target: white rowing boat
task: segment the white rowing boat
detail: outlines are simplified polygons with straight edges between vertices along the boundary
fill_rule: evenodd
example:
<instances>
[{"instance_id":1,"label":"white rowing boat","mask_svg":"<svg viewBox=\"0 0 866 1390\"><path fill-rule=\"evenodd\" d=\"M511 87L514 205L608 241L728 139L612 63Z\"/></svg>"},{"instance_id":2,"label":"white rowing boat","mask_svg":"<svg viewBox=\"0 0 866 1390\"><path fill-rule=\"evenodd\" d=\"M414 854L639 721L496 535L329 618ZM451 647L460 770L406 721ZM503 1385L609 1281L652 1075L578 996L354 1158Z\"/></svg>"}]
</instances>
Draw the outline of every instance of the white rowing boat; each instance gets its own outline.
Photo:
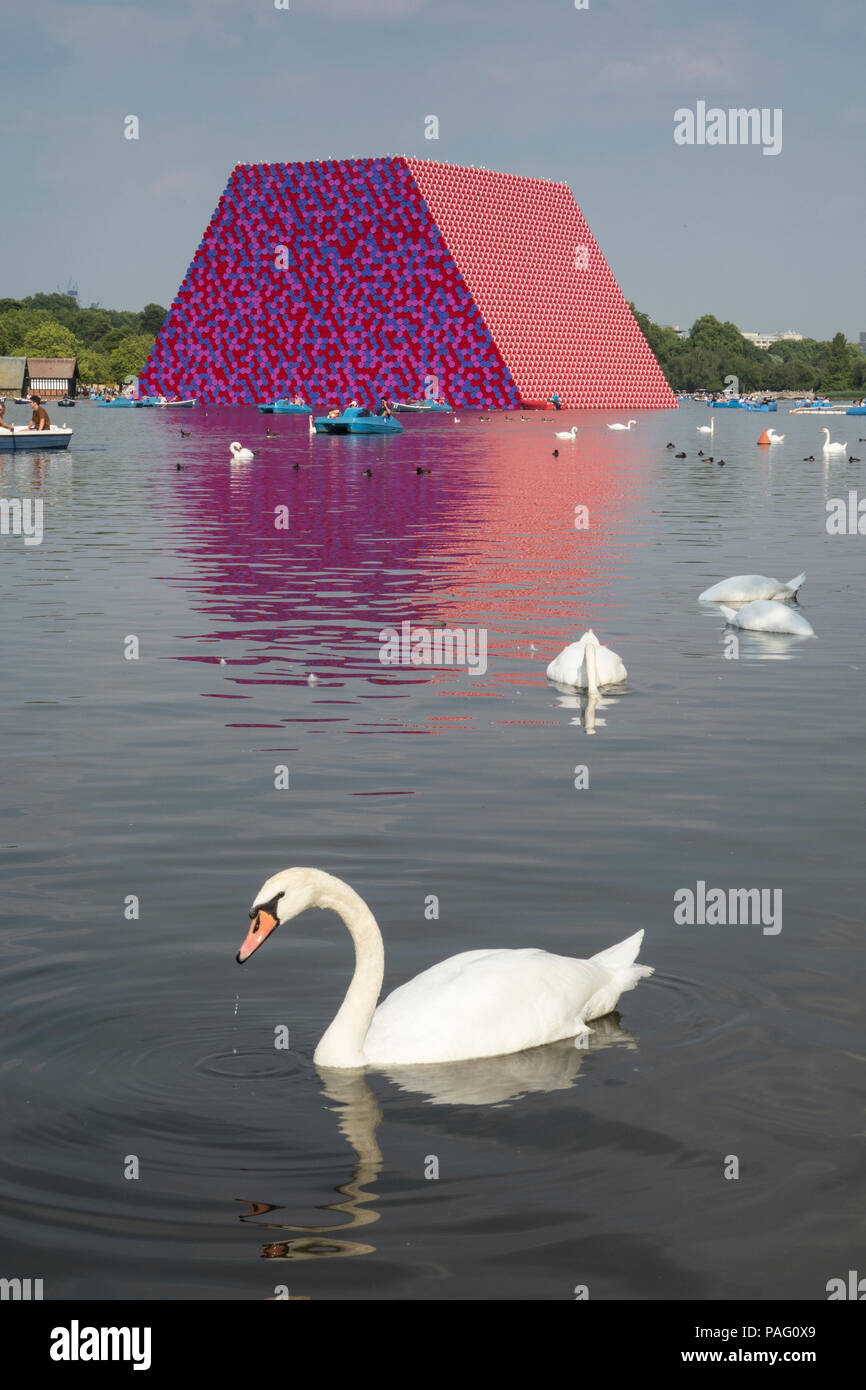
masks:
<instances>
[{"instance_id":1,"label":"white rowing boat","mask_svg":"<svg viewBox=\"0 0 866 1390\"><path fill-rule=\"evenodd\" d=\"M71 428L53 426L47 430L32 430L25 426L18 426L9 431L0 429L0 452L31 452L49 449L64 449L68 447L73 432Z\"/></svg>"}]
</instances>

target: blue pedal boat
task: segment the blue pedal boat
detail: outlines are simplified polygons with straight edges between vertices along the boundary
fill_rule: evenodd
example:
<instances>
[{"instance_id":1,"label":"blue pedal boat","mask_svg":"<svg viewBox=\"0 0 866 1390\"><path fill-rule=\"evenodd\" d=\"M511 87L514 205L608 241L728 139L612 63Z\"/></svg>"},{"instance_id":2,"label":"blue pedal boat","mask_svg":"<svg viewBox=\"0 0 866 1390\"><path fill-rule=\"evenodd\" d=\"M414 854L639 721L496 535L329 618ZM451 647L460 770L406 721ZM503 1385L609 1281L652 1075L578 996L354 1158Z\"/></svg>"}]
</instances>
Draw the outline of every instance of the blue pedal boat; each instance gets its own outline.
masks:
<instances>
[{"instance_id":1,"label":"blue pedal boat","mask_svg":"<svg viewBox=\"0 0 866 1390\"><path fill-rule=\"evenodd\" d=\"M260 413L271 414L304 415L312 415L312 407L306 403L297 403L288 399L280 399L269 403L258 404L257 408Z\"/></svg>"},{"instance_id":2,"label":"blue pedal boat","mask_svg":"<svg viewBox=\"0 0 866 1390\"><path fill-rule=\"evenodd\" d=\"M366 407L348 407L340 415L313 418L312 423L316 433L332 435L371 435L394 434L402 432L403 426L394 419L376 415Z\"/></svg>"}]
</instances>

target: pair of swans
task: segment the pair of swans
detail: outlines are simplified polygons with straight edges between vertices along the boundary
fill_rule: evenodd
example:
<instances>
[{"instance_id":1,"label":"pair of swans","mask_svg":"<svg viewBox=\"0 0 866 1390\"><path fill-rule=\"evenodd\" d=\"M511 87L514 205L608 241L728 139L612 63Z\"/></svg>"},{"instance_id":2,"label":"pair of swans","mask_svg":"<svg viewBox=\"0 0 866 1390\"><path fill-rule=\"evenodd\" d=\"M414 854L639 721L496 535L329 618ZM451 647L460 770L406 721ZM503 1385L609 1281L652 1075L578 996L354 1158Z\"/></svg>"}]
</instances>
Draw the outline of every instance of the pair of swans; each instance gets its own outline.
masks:
<instances>
[{"instance_id":1,"label":"pair of swans","mask_svg":"<svg viewBox=\"0 0 866 1390\"><path fill-rule=\"evenodd\" d=\"M829 429L825 427L819 432L825 436L825 441L821 451L825 454L843 454L848 448L847 441L845 443L835 442L831 442Z\"/></svg>"},{"instance_id":2,"label":"pair of swans","mask_svg":"<svg viewBox=\"0 0 866 1390\"><path fill-rule=\"evenodd\" d=\"M473 950L447 958L396 989L377 1007L384 974L384 945L377 922L364 900L343 880L317 869L296 867L271 876L257 893L250 911L251 925L236 959L243 964L278 928L311 907L330 909L339 915L355 943L355 970L342 1005L317 1046L313 1059L318 1066L339 1069L429 1065L503 1056L567 1039L587 1036L589 1022L613 1011L621 994L653 972L651 967L636 964L643 930L585 960L560 956L536 948Z\"/></svg>"},{"instance_id":3,"label":"pair of swans","mask_svg":"<svg viewBox=\"0 0 866 1390\"><path fill-rule=\"evenodd\" d=\"M717 603L722 613L731 625L746 630L779 633L798 636L816 636L813 627L802 615L790 607L806 578L805 571L785 584L772 577L760 575L738 575L716 584L699 595L699 601ZM730 607L732 603L744 605L737 609Z\"/></svg>"}]
</instances>

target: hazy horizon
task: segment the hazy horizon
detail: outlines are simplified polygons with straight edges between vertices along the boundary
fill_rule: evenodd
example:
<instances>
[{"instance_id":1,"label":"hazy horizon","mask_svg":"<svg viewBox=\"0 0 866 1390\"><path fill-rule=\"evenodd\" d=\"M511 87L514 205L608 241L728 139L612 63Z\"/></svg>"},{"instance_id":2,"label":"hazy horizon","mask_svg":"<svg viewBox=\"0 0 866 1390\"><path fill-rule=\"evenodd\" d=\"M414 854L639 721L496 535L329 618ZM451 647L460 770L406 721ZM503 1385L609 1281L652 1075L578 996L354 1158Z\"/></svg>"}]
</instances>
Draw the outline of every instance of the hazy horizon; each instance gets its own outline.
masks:
<instances>
[{"instance_id":1,"label":"hazy horizon","mask_svg":"<svg viewBox=\"0 0 866 1390\"><path fill-rule=\"evenodd\" d=\"M824 339L841 330L854 342L866 327L862 269L864 103L860 67L866 12L852 0L833 0L819 12L799 1L767 0L758 15L740 0L724 10L672 0L651 12L635 0L591 0L579 11L572 0L432 5L426 0L291 0L279 11L272 0L151 0L143 6L100 0L46 0L36 11L4 21L5 77L18 132L5 157L6 208L0 295L18 298L78 285L80 303L135 310L152 301L170 306L235 164L402 154L567 182L625 295L657 322L688 328L701 313L732 321L744 332L786 332ZM757 144L676 144L676 112L701 109L755 108L777 114L779 153L765 154ZM139 139L124 138L127 117L139 121ZM425 139L431 115L439 121L439 139Z\"/></svg>"}]
</instances>

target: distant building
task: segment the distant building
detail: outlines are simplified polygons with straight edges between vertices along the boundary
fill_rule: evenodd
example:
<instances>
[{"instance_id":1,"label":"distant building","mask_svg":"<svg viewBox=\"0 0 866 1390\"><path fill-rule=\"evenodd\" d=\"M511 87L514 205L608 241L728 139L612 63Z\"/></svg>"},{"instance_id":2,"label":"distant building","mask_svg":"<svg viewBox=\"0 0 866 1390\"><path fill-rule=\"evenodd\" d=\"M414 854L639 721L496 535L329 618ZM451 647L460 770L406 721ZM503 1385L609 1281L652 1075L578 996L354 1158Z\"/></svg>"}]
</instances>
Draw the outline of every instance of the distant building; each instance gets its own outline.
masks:
<instances>
[{"instance_id":1,"label":"distant building","mask_svg":"<svg viewBox=\"0 0 866 1390\"><path fill-rule=\"evenodd\" d=\"M25 357L18 357L2 356L0 360L0 397L10 394L17 396L23 395L27 361Z\"/></svg>"},{"instance_id":2,"label":"distant building","mask_svg":"<svg viewBox=\"0 0 866 1390\"><path fill-rule=\"evenodd\" d=\"M74 394L77 383L77 362L75 358L57 359L27 358L26 379L27 392L32 391L47 397Z\"/></svg>"},{"instance_id":3,"label":"distant building","mask_svg":"<svg viewBox=\"0 0 866 1390\"><path fill-rule=\"evenodd\" d=\"M744 332L741 336L760 349L765 350L777 342L784 341L803 341L803 334L791 331L782 333L772 334Z\"/></svg>"},{"instance_id":4,"label":"distant building","mask_svg":"<svg viewBox=\"0 0 866 1390\"><path fill-rule=\"evenodd\" d=\"M688 339L689 335L688 330L683 330L677 325L670 325L671 331L674 332L677 338L683 340Z\"/></svg>"}]
</instances>

